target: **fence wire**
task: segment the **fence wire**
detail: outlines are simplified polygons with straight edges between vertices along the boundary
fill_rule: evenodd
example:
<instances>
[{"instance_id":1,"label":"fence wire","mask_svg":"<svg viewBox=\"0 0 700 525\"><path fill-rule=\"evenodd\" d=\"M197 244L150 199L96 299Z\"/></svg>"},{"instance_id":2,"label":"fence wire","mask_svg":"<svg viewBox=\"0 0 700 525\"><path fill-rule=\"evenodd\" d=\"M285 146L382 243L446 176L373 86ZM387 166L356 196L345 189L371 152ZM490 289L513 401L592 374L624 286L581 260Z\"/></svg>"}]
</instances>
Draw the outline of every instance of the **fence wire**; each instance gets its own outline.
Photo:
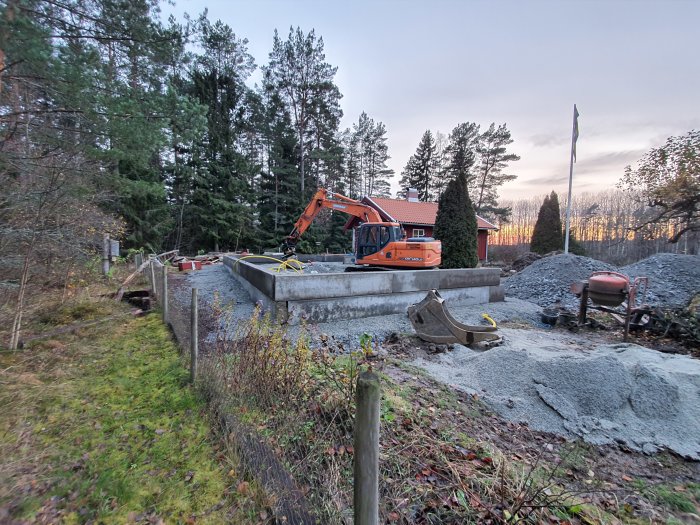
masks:
<instances>
[{"instance_id":1,"label":"fence wire","mask_svg":"<svg viewBox=\"0 0 700 525\"><path fill-rule=\"evenodd\" d=\"M265 489L266 493L274 495L274 514L277 522L295 525L304 525L318 523L312 514L305 494L276 453L274 441L263 435L241 414L241 400L234 377L239 373L231 356L244 348L245 342L237 344L224 336L227 332L225 315L214 306L200 297L198 303L199 351L196 386L203 393L220 428L228 450L238 458L247 474L258 481ZM184 365L190 366L192 290L183 274L171 273L168 276L169 324L178 341ZM160 302L159 286L163 286L159 271L162 266L157 260L154 264L157 302Z\"/></svg>"}]
</instances>

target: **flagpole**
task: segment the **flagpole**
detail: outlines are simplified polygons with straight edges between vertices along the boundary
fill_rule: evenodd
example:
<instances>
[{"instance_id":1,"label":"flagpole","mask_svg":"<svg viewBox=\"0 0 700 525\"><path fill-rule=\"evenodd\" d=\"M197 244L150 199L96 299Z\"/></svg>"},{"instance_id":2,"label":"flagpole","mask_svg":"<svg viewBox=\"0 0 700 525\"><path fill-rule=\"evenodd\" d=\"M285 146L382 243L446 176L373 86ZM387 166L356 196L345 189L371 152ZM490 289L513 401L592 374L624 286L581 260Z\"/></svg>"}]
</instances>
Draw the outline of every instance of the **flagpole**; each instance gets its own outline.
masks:
<instances>
[{"instance_id":1,"label":"flagpole","mask_svg":"<svg viewBox=\"0 0 700 525\"><path fill-rule=\"evenodd\" d=\"M573 165L575 154L575 147L577 136L577 119L578 113L575 103L574 105L572 136L570 158L570 168L566 216L565 237L564 252L565 254L569 253L570 223L572 192Z\"/></svg>"}]
</instances>

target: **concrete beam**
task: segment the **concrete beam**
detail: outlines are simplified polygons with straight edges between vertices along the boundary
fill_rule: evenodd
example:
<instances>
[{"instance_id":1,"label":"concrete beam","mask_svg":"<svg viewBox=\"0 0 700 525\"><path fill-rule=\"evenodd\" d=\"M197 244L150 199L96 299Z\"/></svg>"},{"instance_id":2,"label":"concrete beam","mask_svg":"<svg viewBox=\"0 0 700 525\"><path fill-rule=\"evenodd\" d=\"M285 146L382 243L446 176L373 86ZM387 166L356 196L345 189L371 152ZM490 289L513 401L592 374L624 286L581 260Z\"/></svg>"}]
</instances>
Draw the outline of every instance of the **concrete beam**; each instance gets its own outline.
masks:
<instances>
[{"instance_id":1,"label":"concrete beam","mask_svg":"<svg viewBox=\"0 0 700 525\"><path fill-rule=\"evenodd\" d=\"M252 263L247 260L238 260L237 258L229 256L224 256L223 263L229 270L241 283L254 301L263 300L269 300L274 301L275 280L275 275Z\"/></svg>"}]
</instances>

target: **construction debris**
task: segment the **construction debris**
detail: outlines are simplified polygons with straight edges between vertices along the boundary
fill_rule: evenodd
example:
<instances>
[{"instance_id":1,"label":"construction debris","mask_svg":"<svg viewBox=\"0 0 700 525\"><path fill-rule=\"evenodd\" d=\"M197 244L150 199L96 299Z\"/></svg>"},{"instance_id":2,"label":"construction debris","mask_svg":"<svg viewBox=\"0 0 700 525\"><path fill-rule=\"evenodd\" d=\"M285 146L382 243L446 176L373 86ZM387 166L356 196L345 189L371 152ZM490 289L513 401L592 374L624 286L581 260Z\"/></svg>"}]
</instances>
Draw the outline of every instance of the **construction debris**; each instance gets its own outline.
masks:
<instances>
[{"instance_id":1,"label":"construction debris","mask_svg":"<svg viewBox=\"0 0 700 525\"><path fill-rule=\"evenodd\" d=\"M220 256L215 254L209 254L207 255L199 255L193 258L189 258L184 256L175 256L172 260L172 264L177 267L179 271L196 270L201 270L202 266L214 264L221 262Z\"/></svg>"}]
</instances>

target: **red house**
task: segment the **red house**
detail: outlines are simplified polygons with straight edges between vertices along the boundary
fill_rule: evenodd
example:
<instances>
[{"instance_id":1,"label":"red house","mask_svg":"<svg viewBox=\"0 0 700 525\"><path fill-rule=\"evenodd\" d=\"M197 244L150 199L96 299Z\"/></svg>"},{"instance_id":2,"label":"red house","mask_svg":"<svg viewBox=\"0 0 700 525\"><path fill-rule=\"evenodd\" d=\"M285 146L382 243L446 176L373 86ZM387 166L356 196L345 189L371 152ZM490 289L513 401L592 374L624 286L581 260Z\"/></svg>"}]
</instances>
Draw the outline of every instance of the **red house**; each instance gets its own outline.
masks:
<instances>
[{"instance_id":1,"label":"red house","mask_svg":"<svg viewBox=\"0 0 700 525\"><path fill-rule=\"evenodd\" d=\"M405 230L408 237L432 237L438 207L438 203L418 201L417 190L409 190L407 200L375 197L363 197L360 201L375 208L386 221L400 223ZM484 261L488 260L488 236L490 230L498 230L496 226L477 215L478 235L477 239L479 260ZM360 220L353 216L345 225L345 230L358 226Z\"/></svg>"}]
</instances>

